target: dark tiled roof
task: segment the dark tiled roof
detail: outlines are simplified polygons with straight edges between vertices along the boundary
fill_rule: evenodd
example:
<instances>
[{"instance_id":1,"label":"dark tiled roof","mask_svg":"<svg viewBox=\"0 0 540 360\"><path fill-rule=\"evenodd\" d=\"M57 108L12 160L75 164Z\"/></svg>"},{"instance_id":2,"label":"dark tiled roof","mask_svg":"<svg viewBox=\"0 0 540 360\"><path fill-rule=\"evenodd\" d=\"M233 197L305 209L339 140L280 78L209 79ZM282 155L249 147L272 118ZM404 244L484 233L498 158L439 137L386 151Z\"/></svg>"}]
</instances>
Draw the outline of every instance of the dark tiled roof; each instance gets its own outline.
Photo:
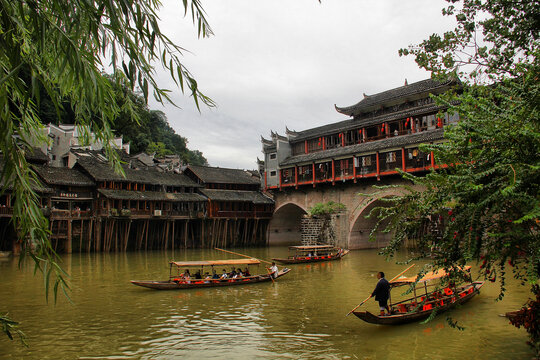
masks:
<instances>
[{"instance_id":1,"label":"dark tiled roof","mask_svg":"<svg viewBox=\"0 0 540 360\"><path fill-rule=\"evenodd\" d=\"M140 191L118 190L99 189L98 192L107 198L123 200L134 200L157 201L180 202L203 202L207 200L205 197L197 193L176 193L154 192L147 191L145 192Z\"/></svg>"},{"instance_id":2,"label":"dark tiled roof","mask_svg":"<svg viewBox=\"0 0 540 360\"><path fill-rule=\"evenodd\" d=\"M33 168L43 180L45 183L53 185L62 185L85 186L94 186L95 184L90 178L81 172L75 169L44 166L35 165Z\"/></svg>"},{"instance_id":3,"label":"dark tiled roof","mask_svg":"<svg viewBox=\"0 0 540 360\"><path fill-rule=\"evenodd\" d=\"M336 110L341 113L351 116L365 112L371 111L383 105L388 104L392 105L397 101L403 102L422 94L436 94L444 92L452 85L456 84L455 80L438 81L433 79L427 79L421 81L406 85L379 93L367 96L355 105L344 107L336 107Z\"/></svg>"},{"instance_id":4,"label":"dark tiled roof","mask_svg":"<svg viewBox=\"0 0 540 360\"><path fill-rule=\"evenodd\" d=\"M7 190L12 191L14 187L10 184L6 184L6 180L5 182L3 171L4 173L4 160L2 156L0 156L0 190ZM32 185L32 189L36 192L45 194L46 193L52 193L55 191L54 190L44 185L40 182L36 183L35 182L31 180Z\"/></svg>"},{"instance_id":5,"label":"dark tiled roof","mask_svg":"<svg viewBox=\"0 0 540 360\"><path fill-rule=\"evenodd\" d=\"M124 178L121 174L117 174L109 164L90 158L85 158L81 157L76 162L96 181L113 181L163 185L170 186L201 187L188 177L182 174L163 172L151 169L145 170L139 170L131 169L125 166L123 167L126 177Z\"/></svg>"},{"instance_id":6,"label":"dark tiled roof","mask_svg":"<svg viewBox=\"0 0 540 360\"><path fill-rule=\"evenodd\" d=\"M359 154L387 149L406 146L416 144L420 144L442 139L443 137L443 129L438 129L402 136L392 137L385 139L344 147L337 148L313 153L299 155L286 158L280 165L280 167L304 163L309 163L320 160L329 159L350 155L354 155Z\"/></svg>"},{"instance_id":7,"label":"dark tiled roof","mask_svg":"<svg viewBox=\"0 0 540 360\"><path fill-rule=\"evenodd\" d=\"M200 191L211 200L218 201L232 201L251 202L255 204L273 204L274 201L259 192L255 191L226 190L206 189L201 189Z\"/></svg>"},{"instance_id":8,"label":"dark tiled roof","mask_svg":"<svg viewBox=\"0 0 540 360\"><path fill-rule=\"evenodd\" d=\"M42 149L36 148L28 148L25 152L25 157L28 162L35 163L44 163L42 164L48 163L49 159L47 155L40 150Z\"/></svg>"},{"instance_id":9,"label":"dark tiled roof","mask_svg":"<svg viewBox=\"0 0 540 360\"><path fill-rule=\"evenodd\" d=\"M238 169L234 169L214 167L200 166L188 165L187 169L191 170L203 183L237 184L258 185L260 184L260 180L255 178L249 173L246 171Z\"/></svg>"}]
</instances>

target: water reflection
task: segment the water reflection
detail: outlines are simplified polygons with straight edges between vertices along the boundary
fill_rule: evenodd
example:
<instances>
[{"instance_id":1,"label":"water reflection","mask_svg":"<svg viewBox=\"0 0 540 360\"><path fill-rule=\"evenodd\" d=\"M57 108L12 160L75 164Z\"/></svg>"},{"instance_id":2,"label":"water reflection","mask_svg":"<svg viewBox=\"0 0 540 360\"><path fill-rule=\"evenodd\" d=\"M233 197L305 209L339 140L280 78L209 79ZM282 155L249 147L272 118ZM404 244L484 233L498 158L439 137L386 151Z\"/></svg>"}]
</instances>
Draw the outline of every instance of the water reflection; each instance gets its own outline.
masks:
<instances>
[{"instance_id":1,"label":"water reflection","mask_svg":"<svg viewBox=\"0 0 540 360\"><path fill-rule=\"evenodd\" d=\"M493 302L499 289L492 284L485 285L481 294L462 307L441 315L429 324L417 323L394 327L370 325L346 314L372 291L376 281L375 273L382 270L391 277L405 269L376 255L376 251L354 251L340 261L289 266L294 271L275 282L225 288L196 289L181 291L157 291L135 287L129 283L129 279L165 279L168 275L168 261L234 257L212 250L193 250L179 253L77 254L64 257L64 266L71 274L73 306L61 297L56 306L44 302L42 277L32 275L32 266L26 265L18 271L16 261L0 262L0 311L9 310L11 316L23 322L23 329L29 337L30 348L26 349L0 336L0 358L24 359L114 359L135 358L150 359L189 358L244 359L250 358L285 359L311 358L324 359L407 359L488 358L492 359L528 358L532 356L525 343L526 333L515 328L497 314L520 307L528 296L527 291L510 282L511 295L500 302ZM286 255L287 248L238 249L238 251L266 259ZM448 314L467 329L461 332L450 328L445 320ZM369 301L363 306L370 311L377 311L376 301Z\"/></svg>"}]
</instances>

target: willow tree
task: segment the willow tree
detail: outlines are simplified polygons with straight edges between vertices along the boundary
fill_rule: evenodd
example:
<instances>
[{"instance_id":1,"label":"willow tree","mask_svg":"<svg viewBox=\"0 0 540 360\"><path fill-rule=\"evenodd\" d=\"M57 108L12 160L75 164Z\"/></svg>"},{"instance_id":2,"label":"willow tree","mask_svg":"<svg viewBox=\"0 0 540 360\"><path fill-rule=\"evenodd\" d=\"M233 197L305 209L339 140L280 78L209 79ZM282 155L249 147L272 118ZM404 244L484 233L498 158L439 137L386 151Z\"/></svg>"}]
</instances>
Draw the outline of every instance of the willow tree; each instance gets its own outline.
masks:
<instances>
[{"instance_id":1,"label":"willow tree","mask_svg":"<svg viewBox=\"0 0 540 360\"><path fill-rule=\"evenodd\" d=\"M540 255L540 234L539 230L540 128L539 110L540 100L539 72L540 3L532 1L474 0L446 0L451 4L443 10L443 14L456 17L456 28L441 35L435 33L422 43L400 50L400 54L414 56L419 66L432 72L434 77L459 78L461 85L459 91L436 97L437 101L460 115L460 122L445 128L445 143L424 147L424 151L433 151L437 162L449 166L432 172L423 177L403 174L405 178L423 187L424 191L415 191L410 187L404 194L390 199L390 207L377 209L380 227L385 219L391 219L388 230L394 231L393 240L383 252L390 257L401 247L407 238L415 237L432 218L444 219L446 225L442 234L426 234L418 240L420 249L431 252L434 268L450 268L474 261L485 279L500 284L499 300L506 293L506 276L514 276L526 286L535 283L538 278ZM531 336L533 346L539 351L538 337ZM537 324L540 313L531 314Z\"/></svg>"},{"instance_id":2,"label":"willow tree","mask_svg":"<svg viewBox=\"0 0 540 360\"><path fill-rule=\"evenodd\" d=\"M112 138L111 125L120 111L130 111L129 101L120 108L115 100L113 87L103 73L103 69L110 69L113 81L128 81L132 89L137 87L147 101L150 92L158 102L170 101L169 90L160 87L155 78L155 66L163 67L181 90L190 94L198 108L201 103L212 106L212 101L201 93L194 78L181 61L183 49L174 43L161 31L157 13L161 6L160 0L126 0L120 1L88 0L0 0L0 149L4 166L0 179L4 184L2 192L9 188L15 198L12 221L22 245L22 256L30 256L39 270L44 273L46 294L52 289L56 300L58 288L66 292L67 286L65 274L58 263L58 259L48 239L48 222L41 211L35 190L38 180L25 159L25 153L32 145L46 142L38 114L40 98L46 92L59 114L63 103L70 103L74 116L74 121L88 137L90 130L106 145ZM190 16L196 27L199 37L206 37L212 34L199 0L183 0L184 15ZM116 154L110 146L105 146L106 153L117 170L121 171ZM0 321L3 329L9 335L15 324L2 315Z\"/></svg>"}]
</instances>

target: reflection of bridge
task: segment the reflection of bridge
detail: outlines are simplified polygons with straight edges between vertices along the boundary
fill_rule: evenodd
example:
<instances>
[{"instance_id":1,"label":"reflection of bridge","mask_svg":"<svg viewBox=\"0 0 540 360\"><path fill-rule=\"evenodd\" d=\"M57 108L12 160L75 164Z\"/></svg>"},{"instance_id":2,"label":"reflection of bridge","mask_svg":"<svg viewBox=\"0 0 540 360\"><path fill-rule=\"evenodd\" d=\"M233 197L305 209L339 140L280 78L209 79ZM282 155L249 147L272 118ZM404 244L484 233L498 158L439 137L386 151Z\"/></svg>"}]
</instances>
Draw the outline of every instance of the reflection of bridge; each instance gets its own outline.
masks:
<instances>
[{"instance_id":1,"label":"reflection of bridge","mask_svg":"<svg viewBox=\"0 0 540 360\"><path fill-rule=\"evenodd\" d=\"M316 203L332 201L343 203L346 207L346 211L348 228L347 243L342 245L352 249L378 248L387 245L391 234L378 233L374 242L369 241L370 232L377 220L366 217L373 208L384 204L380 199L389 196L399 194L399 188L392 188L385 190L376 189L371 185L393 185L406 184L403 180L397 177L384 178L380 181L373 180L361 183L337 183L333 186L304 187L300 190L286 190L275 193L276 210L269 226L269 241L270 245L300 243L300 221L303 215ZM373 198L367 195L377 193Z\"/></svg>"}]
</instances>

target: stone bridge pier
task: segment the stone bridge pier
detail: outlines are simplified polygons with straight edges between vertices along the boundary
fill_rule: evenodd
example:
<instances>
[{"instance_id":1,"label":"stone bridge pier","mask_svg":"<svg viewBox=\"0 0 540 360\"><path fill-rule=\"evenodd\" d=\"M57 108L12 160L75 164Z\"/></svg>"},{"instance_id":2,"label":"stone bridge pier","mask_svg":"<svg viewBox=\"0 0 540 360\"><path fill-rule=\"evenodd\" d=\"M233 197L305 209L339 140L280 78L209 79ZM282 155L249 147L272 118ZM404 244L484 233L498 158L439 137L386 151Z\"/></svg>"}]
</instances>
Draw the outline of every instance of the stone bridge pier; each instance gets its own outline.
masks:
<instances>
[{"instance_id":1,"label":"stone bridge pier","mask_svg":"<svg viewBox=\"0 0 540 360\"><path fill-rule=\"evenodd\" d=\"M300 223L303 215L307 214L310 208L317 203L332 201L344 204L346 208L345 214L347 220L341 223L348 228L343 233L347 234L345 239L340 239L340 245L350 249L359 249L380 248L387 245L392 235L378 232L375 241L369 241L370 232L377 220L366 217L374 207L384 205L383 198L393 195L401 194L402 188L391 188L383 190L377 189L372 185L412 185L398 177L387 177L380 180L371 180L354 183L337 182L333 185L329 184L319 185L315 188L308 186L301 187L297 189L289 188L274 191L275 211L269 226L268 240L270 245L300 245L301 237Z\"/></svg>"}]
</instances>

